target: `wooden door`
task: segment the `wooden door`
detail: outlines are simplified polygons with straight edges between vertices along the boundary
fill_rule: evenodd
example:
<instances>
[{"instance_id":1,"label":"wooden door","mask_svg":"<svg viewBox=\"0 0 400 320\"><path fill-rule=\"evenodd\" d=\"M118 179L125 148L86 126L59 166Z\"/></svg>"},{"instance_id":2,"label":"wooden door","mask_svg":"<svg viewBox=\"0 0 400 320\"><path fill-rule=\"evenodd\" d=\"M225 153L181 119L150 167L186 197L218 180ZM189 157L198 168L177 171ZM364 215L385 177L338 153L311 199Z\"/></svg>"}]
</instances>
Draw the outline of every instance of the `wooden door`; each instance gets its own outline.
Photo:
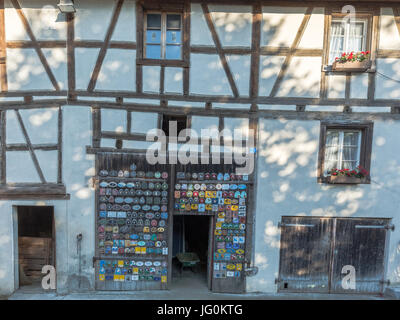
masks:
<instances>
[{"instance_id":1,"label":"wooden door","mask_svg":"<svg viewBox=\"0 0 400 320\"><path fill-rule=\"evenodd\" d=\"M333 254L332 269L331 293L382 293L384 288L385 266L385 249L387 246L388 237L387 226L390 219L360 218L337 218L335 232L335 245ZM355 289L343 287L342 280L346 273L342 273L343 266L350 266L354 267L355 273Z\"/></svg>"},{"instance_id":2,"label":"wooden door","mask_svg":"<svg viewBox=\"0 0 400 320\"><path fill-rule=\"evenodd\" d=\"M331 246L331 240L332 220L327 218L303 217L282 217L281 230L281 242L278 287L278 291L299 292L316 292L325 293L329 292L329 265Z\"/></svg>"}]
</instances>

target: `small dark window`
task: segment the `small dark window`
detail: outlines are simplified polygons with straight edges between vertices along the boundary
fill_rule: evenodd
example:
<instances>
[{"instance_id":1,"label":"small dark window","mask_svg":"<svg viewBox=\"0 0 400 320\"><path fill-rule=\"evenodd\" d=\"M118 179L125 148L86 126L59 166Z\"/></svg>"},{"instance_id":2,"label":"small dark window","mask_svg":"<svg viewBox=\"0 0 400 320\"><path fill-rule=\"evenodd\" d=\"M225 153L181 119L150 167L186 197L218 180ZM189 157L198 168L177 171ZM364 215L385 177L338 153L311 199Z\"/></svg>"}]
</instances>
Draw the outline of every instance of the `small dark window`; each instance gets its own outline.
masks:
<instances>
[{"instance_id":1,"label":"small dark window","mask_svg":"<svg viewBox=\"0 0 400 320\"><path fill-rule=\"evenodd\" d=\"M372 142L373 123L321 123L320 146L319 151L318 174L318 181L327 183L331 182L336 183L369 183L370 179L370 169Z\"/></svg>"},{"instance_id":2,"label":"small dark window","mask_svg":"<svg viewBox=\"0 0 400 320\"><path fill-rule=\"evenodd\" d=\"M169 123L172 121L176 121L177 123L177 134L178 134L183 130L187 128L187 117L185 116L164 115L163 115L162 128L166 136L170 136L169 127Z\"/></svg>"}]
</instances>

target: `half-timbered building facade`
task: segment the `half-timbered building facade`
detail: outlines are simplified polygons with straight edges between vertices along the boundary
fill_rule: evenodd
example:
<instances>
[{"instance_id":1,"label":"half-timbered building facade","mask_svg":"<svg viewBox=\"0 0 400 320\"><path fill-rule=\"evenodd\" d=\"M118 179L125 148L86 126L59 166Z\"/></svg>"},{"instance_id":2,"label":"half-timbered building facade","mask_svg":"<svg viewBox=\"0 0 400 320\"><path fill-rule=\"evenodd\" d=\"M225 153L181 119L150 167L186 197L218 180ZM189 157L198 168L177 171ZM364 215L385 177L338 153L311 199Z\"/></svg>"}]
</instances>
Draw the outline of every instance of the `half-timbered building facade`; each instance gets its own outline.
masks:
<instances>
[{"instance_id":1,"label":"half-timbered building facade","mask_svg":"<svg viewBox=\"0 0 400 320\"><path fill-rule=\"evenodd\" d=\"M396 1L342 1L145 0L0 0L0 294L9 294L18 289L25 277L40 278L42 265L55 265L58 293L86 290L158 290L171 288L175 282L174 266L176 259L185 267L185 252L196 253L206 286L213 292L260 292L381 293L400 282L399 218L400 155L398 151L400 126L400 4ZM235 174L236 163L149 164L144 157L152 142L145 138L148 131L157 128L163 130L168 138L168 150L177 150L185 140L176 140L181 129L242 130L241 147L254 156L254 170L248 174ZM367 59L355 65L337 63L336 58L351 51L364 52ZM222 152L232 151L232 141L219 137ZM343 276L355 274L355 287L343 285ZM202 153L214 150L202 141L197 146ZM170 121L177 124L178 132L171 132ZM245 149L250 140L255 142L253 147Z\"/></svg>"}]
</instances>

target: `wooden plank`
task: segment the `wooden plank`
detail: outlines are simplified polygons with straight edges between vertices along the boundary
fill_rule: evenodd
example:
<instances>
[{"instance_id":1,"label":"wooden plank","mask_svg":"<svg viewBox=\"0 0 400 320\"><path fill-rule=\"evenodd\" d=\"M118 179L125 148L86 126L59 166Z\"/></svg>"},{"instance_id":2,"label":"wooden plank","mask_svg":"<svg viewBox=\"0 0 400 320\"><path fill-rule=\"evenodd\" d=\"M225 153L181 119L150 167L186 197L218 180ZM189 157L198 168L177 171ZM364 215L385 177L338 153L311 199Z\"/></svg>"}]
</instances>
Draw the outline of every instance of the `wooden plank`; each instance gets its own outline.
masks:
<instances>
[{"instance_id":1,"label":"wooden plank","mask_svg":"<svg viewBox=\"0 0 400 320\"><path fill-rule=\"evenodd\" d=\"M6 147L6 151L29 151L29 147L27 144L23 143L19 143L15 144L7 144ZM34 150L53 151L59 150L58 149L58 144L33 144L32 147Z\"/></svg>"},{"instance_id":2,"label":"wooden plank","mask_svg":"<svg viewBox=\"0 0 400 320\"><path fill-rule=\"evenodd\" d=\"M29 149L30 154L36 170L42 183L46 183L46 180L44 176L32 145L21 116L18 110L16 109L15 108L15 113L18 119L19 124L25 139L27 145Z\"/></svg>"},{"instance_id":3,"label":"wooden plank","mask_svg":"<svg viewBox=\"0 0 400 320\"><path fill-rule=\"evenodd\" d=\"M293 217L283 216L281 225L280 254L278 284L278 292L308 292L329 293L330 241L326 241L331 234L332 222L330 218L308 217Z\"/></svg>"},{"instance_id":4,"label":"wooden plank","mask_svg":"<svg viewBox=\"0 0 400 320\"><path fill-rule=\"evenodd\" d=\"M261 5L253 5L252 20L252 35L251 56L250 79L249 92L249 96L253 98L259 96L259 73L260 53L261 31L262 14L262 10Z\"/></svg>"},{"instance_id":5,"label":"wooden plank","mask_svg":"<svg viewBox=\"0 0 400 320\"><path fill-rule=\"evenodd\" d=\"M297 48L301 40L310 19L313 9L313 7L308 7L305 13L302 21L295 38L291 46L291 51ZM290 52L286 57L283 63L279 73L270 94L271 97L275 96L277 93L281 83L285 75L293 56Z\"/></svg>"},{"instance_id":6,"label":"wooden plank","mask_svg":"<svg viewBox=\"0 0 400 320\"><path fill-rule=\"evenodd\" d=\"M358 293L383 294L383 284L385 273L385 251L387 244L387 229L384 227L390 223L390 219L360 218L336 218L337 224L335 235L335 247L333 259L332 280L332 293ZM351 265L356 269L355 289L344 289L342 286L343 273L341 268L346 265Z\"/></svg>"},{"instance_id":7,"label":"wooden plank","mask_svg":"<svg viewBox=\"0 0 400 320\"><path fill-rule=\"evenodd\" d=\"M28 21L23 12L18 1L19 0L10 0L16 11L29 37L33 43L34 44L34 48L49 78L55 89L59 92L60 88L54 75L47 61L47 60L38 44L36 39L30 26Z\"/></svg>"},{"instance_id":8,"label":"wooden plank","mask_svg":"<svg viewBox=\"0 0 400 320\"><path fill-rule=\"evenodd\" d=\"M392 7L394 15L395 22L397 29L399 33L400 36L400 8L398 7Z\"/></svg>"},{"instance_id":9,"label":"wooden plank","mask_svg":"<svg viewBox=\"0 0 400 320\"><path fill-rule=\"evenodd\" d=\"M74 14L69 12L66 16L67 22L67 62L68 84L68 92L74 92L76 88L75 62L75 52L74 41L75 37ZM68 98L75 98L75 96L70 97Z\"/></svg>"},{"instance_id":10,"label":"wooden plank","mask_svg":"<svg viewBox=\"0 0 400 320\"><path fill-rule=\"evenodd\" d=\"M2 185L6 183L6 111L1 111L0 109L0 184Z\"/></svg>"},{"instance_id":11,"label":"wooden plank","mask_svg":"<svg viewBox=\"0 0 400 320\"><path fill-rule=\"evenodd\" d=\"M223 67L229 83L234 97L238 97L239 96L239 92L237 88L231 71L225 55L222 49L222 46L218 35L213 22L207 4L202 4L203 13L212 36L215 45Z\"/></svg>"},{"instance_id":12,"label":"wooden plank","mask_svg":"<svg viewBox=\"0 0 400 320\"><path fill-rule=\"evenodd\" d=\"M101 109L96 107L92 107L92 126L93 130L92 137L92 143L93 147L100 147L101 141Z\"/></svg>"},{"instance_id":13,"label":"wooden plank","mask_svg":"<svg viewBox=\"0 0 400 320\"><path fill-rule=\"evenodd\" d=\"M325 7L327 8L324 8L324 30L323 43L322 58L322 62L323 66L328 64L329 55L330 41L330 37L332 18L331 11L329 7ZM328 81L327 75L325 72L321 72L320 87L320 98L326 99L327 95L327 87Z\"/></svg>"},{"instance_id":14,"label":"wooden plank","mask_svg":"<svg viewBox=\"0 0 400 320\"><path fill-rule=\"evenodd\" d=\"M58 130L57 135L58 133L57 156L57 183L61 184L62 182L63 162L63 157L62 153L63 147L63 112L62 107L58 107Z\"/></svg>"},{"instance_id":15,"label":"wooden plank","mask_svg":"<svg viewBox=\"0 0 400 320\"><path fill-rule=\"evenodd\" d=\"M190 52L191 54L190 47L190 43L191 11L191 5L189 0L185 0L184 6L183 19L183 58L187 65L183 70L183 95L188 95L190 88Z\"/></svg>"},{"instance_id":16,"label":"wooden plank","mask_svg":"<svg viewBox=\"0 0 400 320\"><path fill-rule=\"evenodd\" d=\"M143 9L142 5L140 3L136 2L136 40L137 44L136 57L136 91L140 93L142 92L143 86L143 68L141 64L138 64L139 61L143 59L143 47L144 43L143 32L144 32L143 28L144 24Z\"/></svg>"},{"instance_id":17,"label":"wooden plank","mask_svg":"<svg viewBox=\"0 0 400 320\"><path fill-rule=\"evenodd\" d=\"M5 25L4 0L0 0L0 85L1 91L7 91L8 89L7 73L6 62L6 40Z\"/></svg>"},{"instance_id":18,"label":"wooden plank","mask_svg":"<svg viewBox=\"0 0 400 320\"><path fill-rule=\"evenodd\" d=\"M371 69L375 71L376 69L376 65L377 51L379 44L379 40L380 18L380 9L375 9L373 14L372 21L369 19L371 25L370 30L371 35L370 44L370 57L372 62ZM368 74L368 100L374 100L375 96L376 78L376 73L374 72Z\"/></svg>"},{"instance_id":19,"label":"wooden plank","mask_svg":"<svg viewBox=\"0 0 400 320\"><path fill-rule=\"evenodd\" d=\"M162 66L160 68L160 75L159 92L160 94L164 94L165 77L165 68L166 67Z\"/></svg>"},{"instance_id":20,"label":"wooden plank","mask_svg":"<svg viewBox=\"0 0 400 320\"><path fill-rule=\"evenodd\" d=\"M95 87L100 70L103 62L113 33L123 4L124 0L118 0L114 8L111 21L108 27L107 31L102 48L101 48L94 68L87 90L89 91L93 91Z\"/></svg>"}]
</instances>

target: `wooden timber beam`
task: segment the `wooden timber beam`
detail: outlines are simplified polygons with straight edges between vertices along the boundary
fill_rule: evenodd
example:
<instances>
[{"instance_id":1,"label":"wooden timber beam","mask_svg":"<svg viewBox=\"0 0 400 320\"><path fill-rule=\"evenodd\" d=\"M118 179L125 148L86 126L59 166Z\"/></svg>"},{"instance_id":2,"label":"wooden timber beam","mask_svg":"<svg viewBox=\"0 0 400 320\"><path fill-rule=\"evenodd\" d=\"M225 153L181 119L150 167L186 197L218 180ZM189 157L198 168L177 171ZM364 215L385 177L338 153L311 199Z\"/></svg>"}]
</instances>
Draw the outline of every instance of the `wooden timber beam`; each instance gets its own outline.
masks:
<instances>
[{"instance_id":1,"label":"wooden timber beam","mask_svg":"<svg viewBox=\"0 0 400 320\"><path fill-rule=\"evenodd\" d=\"M57 91L61 90L54 75L48 63L46 58L35 37L27 19L24 14L18 1L19 0L10 0L14 7L20 19L24 26L25 30L26 31L34 46L34 48L52 84Z\"/></svg>"},{"instance_id":2,"label":"wooden timber beam","mask_svg":"<svg viewBox=\"0 0 400 320\"><path fill-rule=\"evenodd\" d=\"M46 183L45 177L44 176L37 158L33 147L27 132L21 116L18 110L16 109L15 108L15 113L17 117L19 124L27 145L33 162L40 179L42 183Z\"/></svg>"},{"instance_id":3,"label":"wooden timber beam","mask_svg":"<svg viewBox=\"0 0 400 320\"><path fill-rule=\"evenodd\" d=\"M313 7L308 7L304 15L304 17L298 30L295 38L291 46L290 51L295 50L298 46L301 40L310 19L313 9ZM281 83L285 75L293 56L290 52L286 57L283 63L279 73L270 94L271 98L272 97L276 95L279 89Z\"/></svg>"},{"instance_id":4,"label":"wooden timber beam","mask_svg":"<svg viewBox=\"0 0 400 320\"><path fill-rule=\"evenodd\" d=\"M207 24L212 36L218 54L229 83L234 97L238 97L239 96L239 92L237 88L231 71L225 55L222 49L222 46L216 30L209 10L207 4L202 3L202 7L204 16L206 20Z\"/></svg>"},{"instance_id":5,"label":"wooden timber beam","mask_svg":"<svg viewBox=\"0 0 400 320\"><path fill-rule=\"evenodd\" d=\"M89 91L93 91L95 87L101 67L105 57L109 44L110 41L118 19L124 0L119 0L116 4L113 12L111 21L108 27L102 48L101 48L94 68L87 90Z\"/></svg>"},{"instance_id":6,"label":"wooden timber beam","mask_svg":"<svg viewBox=\"0 0 400 320\"><path fill-rule=\"evenodd\" d=\"M252 32L251 55L250 79L249 90L249 96L253 98L259 96L259 75L260 53L261 30L262 14L262 10L261 5L254 5L252 15Z\"/></svg>"},{"instance_id":7,"label":"wooden timber beam","mask_svg":"<svg viewBox=\"0 0 400 320\"><path fill-rule=\"evenodd\" d=\"M5 23L4 0L0 0L0 85L1 91L7 91L8 89L7 73L6 62L6 44Z\"/></svg>"},{"instance_id":8,"label":"wooden timber beam","mask_svg":"<svg viewBox=\"0 0 400 320\"><path fill-rule=\"evenodd\" d=\"M76 87L75 61L75 51L74 42L75 36L74 13L68 13L66 17L67 19L67 43L66 41L67 49L67 62L68 84L68 92L75 91ZM75 98L71 93L70 98Z\"/></svg>"}]
</instances>

